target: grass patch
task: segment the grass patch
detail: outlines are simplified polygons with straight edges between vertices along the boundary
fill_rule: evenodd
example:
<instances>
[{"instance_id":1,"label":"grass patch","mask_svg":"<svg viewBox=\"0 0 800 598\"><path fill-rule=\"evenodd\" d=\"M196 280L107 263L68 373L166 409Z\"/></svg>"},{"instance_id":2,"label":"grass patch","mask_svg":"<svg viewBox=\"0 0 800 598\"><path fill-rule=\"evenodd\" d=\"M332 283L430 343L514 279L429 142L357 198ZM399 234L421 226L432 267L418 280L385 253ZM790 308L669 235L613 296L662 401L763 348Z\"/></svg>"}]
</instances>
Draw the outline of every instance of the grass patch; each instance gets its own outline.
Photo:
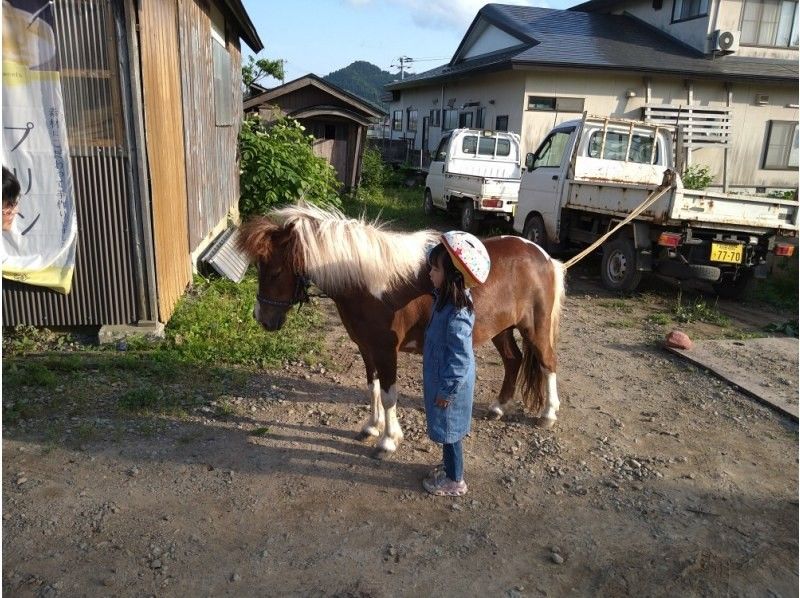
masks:
<instances>
[{"instance_id":1,"label":"grass patch","mask_svg":"<svg viewBox=\"0 0 800 598\"><path fill-rule=\"evenodd\" d=\"M322 347L320 336L312 332L318 329L322 321L322 314L312 306L306 306L299 310L291 308L285 326L277 333L268 333L252 318L252 310L257 291L257 279L252 269L240 284L222 279L208 280L197 276L193 289L179 304L166 329L166 340L161 349L170 352L177 360L199 363L275 366L287 359L302 359L308 361L318 358Z\"/></svg>"},{"instance_id":2,"label":"grass patch","mask_svg":"<svg viewBox=\"0 0 800 598\"><path fill-rule=\"evenodd\" d=\"M5 391L19 389L26 386L44 388L52 388L56 386L59 379L55 372L51 371L45 364L38 361L8 361L4 360L3 367L3 387Z\"/></svg>"},{"instance_id":3,"label":"grass patch","mask_svg":"<svg viewBox=\"0 0 800 598\"><path fill-rule=\"evenodd\" d=\"M220 399L216 405L216 416L220 418L225 418L233 416L236 412L234 405L226 399Z\"/></svg>"},{"instance_id":4,"label":"grass patch","mask_svg":"<svg viewBox=\"0 0 800 598\"><path fill-rule=\"evenodd\" d=\"M271 430L267 427L260 427L251 431L249 435L259 437L263 437L267 436L270 431Z\"/></svg>"},{"instance_id":5,"label":"grass patch","mask_svg":"<svg viewBox=\"0 0 800 598\"><path fill-rule=\"evenodd\" d=\"M448 222L446 213L439 212L432 217L426 216L423 210L424 187L407 188L403 187L387 187L382 189L360 190L354 194L344 199L342 208L345 214L351 217L361 217L362 215L371 220L378 219L383 222L388 222L391 228L418 230L446 224Z\"/></svg>"},{"instance_id":6,"label":"grass patch","mask_svg":"<svg viewBox=\"0 0 800 598\"><path fill-rule=\"evenodd\" d=\"M669 314L663 313L655 313L648 316L647 321L658 325L668 325L672 323L672 319Z\"/></svg>"},{"instance_id":7,"label":"grass patch","mask_svg":"<svg viewBox=\"0 0 800 598\"><path fill-rule=\"evenodd\" d=\"M606 321L605 324L607 327L621 329L633 328L637 325L635 322L629 319L621 319L623 320Z\"/></svg>"},{"instance_id":8,"label":"grass patch","mask_svg":"<svg viewBox=\"0 0 800 598\"><path fill-rule=\"evenodd\" d=\"M798 309L798 259L794 258L777 258L772 273L767 279L754 281L747 298L770 304L778 308L796 313Z\"/></svg>"},{"instance_id":9,"label":"grass patch","mask_svg":"<svg viewBox=\"0 0 800 598\"><path fill-rule=\"evenodd\" d=\"M675 305L673 311L674 318L679 322L684 323L690 323L698 321L725 327L730 326L730 319L722 313L718 311L716 304L710 306L703 298L699 297L693 299L684 304L682 299L682 295L679 294Z\"/></svg>"},{"instance_id":10,"label":"grass patch","mask_svg":"<svg viewBox=\"0 0 800 598\"><path fill-rule=\"evenodd\" d=\"M149 386L145 387L135 388L128 391L121 396L118 403L119 409L136 412L159 410L159 408L163 408L163 402L164 393L159 389Z\"/></svg>"},{"instance_id":11,"label":"grass patch","mask_svg":"<svg viewBox=\"0 0 800 598\"><path fill-rule=\"evenodd\" d=\"M633 309L631 305L624 300L620 299L612 299L610 300L602 300L597 302L598 306L619 311L626 313L630 313Z\"/></svg>"}]
</instances>

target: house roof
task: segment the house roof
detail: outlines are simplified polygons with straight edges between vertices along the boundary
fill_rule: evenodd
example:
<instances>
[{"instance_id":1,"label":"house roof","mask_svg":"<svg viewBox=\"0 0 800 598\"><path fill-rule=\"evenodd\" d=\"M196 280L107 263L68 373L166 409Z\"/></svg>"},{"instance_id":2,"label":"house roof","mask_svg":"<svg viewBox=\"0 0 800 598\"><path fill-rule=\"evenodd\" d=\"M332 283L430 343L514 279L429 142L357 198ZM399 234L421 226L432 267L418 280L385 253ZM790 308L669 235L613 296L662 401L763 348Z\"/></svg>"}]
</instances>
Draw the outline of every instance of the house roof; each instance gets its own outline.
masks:
<instances>
[{"instance_id":1,"label":"house roof","mask_svg":"<svg viewBox=\"0 0 800 598\"><path fill-rule=\"evenodd\" d=\"M798 84L798 61L748 58L734 56L708 57L654 28L630 16L494 4L488 4L481 9L465 35L466 40L481 18L519 39L525 45L470 59L460 60L464 43L459 46L451 63L388 85L387 89L402 89L482 71L535 68L573 69L636 72L729 80L744 80Z\"/></svg>"},{"instance_id":2,"label":"house roof","mask_svg":"<svg viewBox=\"0 0 800 598\"><path fill-rule=\"evenodd\" d=\"M244 102L244 109L248 110L265 103L274 103L278 98L307 86L313 86L326 92L349 105L353 109L358 111L370 118L378 118L387 114L369 102L313 74L308 74L266 91Z\"/></svg>"},{"instance_id":3,"label":"house roof","mask_svg":"<svg viewBox=\"0 0 800 598\"><path fill-rule=\"evenodd\" d=\"M239 29L241 38L246 42L253 52L257 53L263 50L264 46L249 16L243 6L241 0L222 0L230 13Z\"/></svg>"}]
</instances>

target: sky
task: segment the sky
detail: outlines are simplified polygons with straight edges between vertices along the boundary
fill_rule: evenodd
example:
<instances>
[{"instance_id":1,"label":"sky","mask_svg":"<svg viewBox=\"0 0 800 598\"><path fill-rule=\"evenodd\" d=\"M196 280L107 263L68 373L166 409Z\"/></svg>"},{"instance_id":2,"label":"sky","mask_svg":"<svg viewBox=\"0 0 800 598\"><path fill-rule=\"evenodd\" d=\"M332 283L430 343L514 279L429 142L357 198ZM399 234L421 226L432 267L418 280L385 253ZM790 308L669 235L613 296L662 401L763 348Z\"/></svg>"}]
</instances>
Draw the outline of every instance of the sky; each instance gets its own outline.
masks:
<instances>
[{"instance_id":1,"label":"sky","mask_svg":"<svg viewBox=\"0 0 800 598\"><path fill-rule=\"evenodd\" d=\"M398 73L396 66L401 55L415 59L410 72L423 72L449 61L474 17L486 2L482 0L287 0L279 1L243 0L244 5L265 47L257 56L284 60L286 81L311 73L324 76L357 60L364 60L393 73ZM506 0L501 3L563 9L576 4L582 0ZM243 58L254 53L243 43ZM260 83L269 87L278 83L272 79Z\"/></svg>"}]
</instances>

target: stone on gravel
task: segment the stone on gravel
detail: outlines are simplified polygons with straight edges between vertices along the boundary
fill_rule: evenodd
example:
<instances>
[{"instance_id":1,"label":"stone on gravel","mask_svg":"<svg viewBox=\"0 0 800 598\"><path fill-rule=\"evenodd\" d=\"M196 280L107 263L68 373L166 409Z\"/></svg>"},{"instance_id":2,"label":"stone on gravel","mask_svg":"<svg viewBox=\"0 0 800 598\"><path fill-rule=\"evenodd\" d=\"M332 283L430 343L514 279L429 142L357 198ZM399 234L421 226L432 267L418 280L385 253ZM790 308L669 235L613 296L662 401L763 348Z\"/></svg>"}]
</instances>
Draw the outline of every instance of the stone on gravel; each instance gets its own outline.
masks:
<instances>
[{"instance_id":1,"label":"stone on gravel","mask_svg":"<svg viewBox=\"0 0 800 598\"><path fill-rule=\"evenodd\" d=\"M557 553L553 552L550 556L552 562L559 565L564 563L564 557Z\"/></svg>"},{"instance_id":2,"label":"stone on gravel","mask_svg":"<svg viewBox=\"0 0 800 598\"><path fill-rule=\"evenodd\" d=\"M667 335L665 343L668 347L676 348L684 350L691 350L693 346L693 343L687 334L678 330L673 330Z\"/></svg>"}]
</instances>

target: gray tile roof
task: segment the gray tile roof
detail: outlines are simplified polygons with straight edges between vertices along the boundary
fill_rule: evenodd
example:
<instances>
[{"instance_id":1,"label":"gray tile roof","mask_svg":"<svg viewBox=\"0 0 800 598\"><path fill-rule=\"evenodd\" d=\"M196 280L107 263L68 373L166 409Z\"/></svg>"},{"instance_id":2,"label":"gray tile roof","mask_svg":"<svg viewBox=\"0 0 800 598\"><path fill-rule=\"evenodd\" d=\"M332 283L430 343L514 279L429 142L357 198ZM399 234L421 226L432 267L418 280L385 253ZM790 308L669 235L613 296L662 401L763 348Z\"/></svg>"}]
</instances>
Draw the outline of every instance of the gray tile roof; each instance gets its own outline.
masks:
<instances>
[{"instance_id":1,"label":"gray tile roof","mask_svg":"<svg viewBox=\"0 0 800 598\"><path fill-rule=\"evenodd\" d=\"M516 34L534 41L502 53L443 66L389 85L386 89L400 89L475 72L513 68L537 67L606 70L688 76L739 81L783 82L798 84L798 61L745 58L734 55L710 58L631 16L602 14L494 4L488 4L477 14L512 35Z\"/></svg>"}]
</instances>

